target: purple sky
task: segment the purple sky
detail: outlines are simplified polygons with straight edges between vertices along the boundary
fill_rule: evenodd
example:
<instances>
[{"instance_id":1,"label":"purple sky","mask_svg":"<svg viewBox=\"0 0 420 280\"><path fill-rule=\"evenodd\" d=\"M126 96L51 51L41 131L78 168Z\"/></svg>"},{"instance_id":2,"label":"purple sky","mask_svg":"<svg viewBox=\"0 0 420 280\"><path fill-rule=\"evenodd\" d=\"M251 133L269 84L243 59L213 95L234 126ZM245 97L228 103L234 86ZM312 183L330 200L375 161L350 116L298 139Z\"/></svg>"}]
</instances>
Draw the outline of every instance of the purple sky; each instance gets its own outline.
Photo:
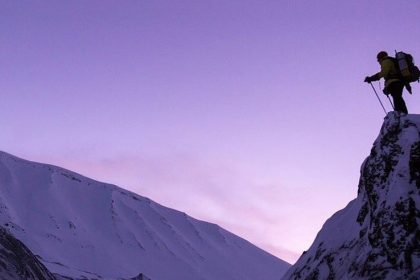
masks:
<instances>
[{"instance_id":1,"label":"purple sky","mask_svg":"<svg viewBox=\"0 0 420 280\"><path fill-rule=\"evenodd\" d=\"M384 113L369 85L362 82L365 76L377 72L376 54L380 49L392 53L395 49L410 52L420 61L420 1L399 1L298 1L250 0L30 1L0 1L0 149L25 158L59 165L96 179L116 184L198 218L217 223L289 262L294 262L302 251L309 247L325 220L356 196L360 167L379 131ZM413 96L405 95L409 111L420 112L420 85L415 83ZM388 101L382 97L385 107L390 108Z\"/></svg>"}]
</instances>

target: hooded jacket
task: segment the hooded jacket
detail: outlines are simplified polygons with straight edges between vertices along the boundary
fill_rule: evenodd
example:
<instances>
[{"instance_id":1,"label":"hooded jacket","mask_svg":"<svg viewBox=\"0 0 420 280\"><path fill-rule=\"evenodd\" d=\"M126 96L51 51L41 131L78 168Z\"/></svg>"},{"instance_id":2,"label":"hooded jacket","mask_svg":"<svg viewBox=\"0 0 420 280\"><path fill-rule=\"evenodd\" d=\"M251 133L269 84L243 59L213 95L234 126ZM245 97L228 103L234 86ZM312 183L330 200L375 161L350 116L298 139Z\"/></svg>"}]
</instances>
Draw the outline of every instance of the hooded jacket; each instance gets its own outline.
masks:
<instances>
[{"instance_id":1,"label":"hooded jacket","mask_svg":"<svg viewBox=\"0 0 420 280\"><path fill-rule=\"evenodd\" d=\"M400 78L399 72L396 66L394 59L388 56L385 57L379 60L379 62L381 66L381 71L377 73L371 77L373 81L376 80L380 80L380 78L384 78L385 80L385 87L384 92L388 86L392 83L399 81L401 81Z\"/></svg>"}]
</instances>

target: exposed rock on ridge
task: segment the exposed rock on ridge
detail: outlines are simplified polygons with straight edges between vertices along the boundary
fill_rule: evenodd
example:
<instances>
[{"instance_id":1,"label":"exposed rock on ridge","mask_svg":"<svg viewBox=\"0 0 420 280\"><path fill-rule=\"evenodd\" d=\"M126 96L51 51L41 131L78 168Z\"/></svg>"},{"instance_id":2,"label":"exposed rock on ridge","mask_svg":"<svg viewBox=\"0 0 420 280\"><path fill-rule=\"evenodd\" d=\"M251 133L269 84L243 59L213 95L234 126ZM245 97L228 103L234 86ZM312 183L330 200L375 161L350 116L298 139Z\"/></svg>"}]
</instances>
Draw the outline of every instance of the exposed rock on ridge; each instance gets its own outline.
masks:
<instances>
[{"instance_id":1,"label":"exposed rock on ridge","mask_svg":"<svg viewBox=\"0 0 420 280\"><path fill-rule=\"evenodd\" d=\"M16 280L22 279L23 280L53 280L57 279L53 275L32 253L24 244L15 238L0 226L0 279L5 280L11 279Z\"/></svg>"},{"instance_id":2,"label":"exposed rock on ridge","mask_svg":"<svg viewBox=\"0 0 420 280\"><path fill-rule=\"evenodd\" d=\"M420 279L420 210L420 115L401 115L392 111L386 118L369 156L362 165L357 198L349 203L345 208L332 216L324 225L309 250L302 255L295 265L291 267L282 279L370 279L409 280Z\"/></svg>"}]
</instances>

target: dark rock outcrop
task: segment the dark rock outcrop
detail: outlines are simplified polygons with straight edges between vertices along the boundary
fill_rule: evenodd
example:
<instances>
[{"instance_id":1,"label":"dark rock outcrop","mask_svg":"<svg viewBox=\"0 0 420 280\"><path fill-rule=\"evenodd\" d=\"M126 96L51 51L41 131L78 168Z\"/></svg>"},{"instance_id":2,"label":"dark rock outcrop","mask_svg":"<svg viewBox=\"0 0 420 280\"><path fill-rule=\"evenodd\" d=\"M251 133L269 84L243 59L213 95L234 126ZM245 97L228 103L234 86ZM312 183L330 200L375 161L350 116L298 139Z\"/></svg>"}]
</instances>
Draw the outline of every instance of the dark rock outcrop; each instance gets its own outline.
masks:
<instances>
[{"instance_id":1,"label":"dark rock outcrop","mask_svg":"<svg viewBox=\"0 0 420 280\"><path fill-rule=\"evenodd\" d=\"M0 279L5 280L20 280L18 279L27 280L56 280L55 276L39 261L25 245L10 234L3 228L0 227Z\"/></svg>"},{"instance_id":2,"label":"dark rock outcrop","mask_svg":"<svg viewBox=\"0 0 420 280\"><path fill-rule=\"evenodd\" d=\"M334 215L326 222L309 250L302 255L295 265L291 267L282 279L368 279L409 280L420 279L420 127L420 116L414 115L402 115L392 112L386 117L379 136L376 140L369 156L362 165L358 192L358 196L345 208Z\"/></svg>"},{"instance_id":3,"label":"dark rock outcrop","mask_svg":"<svg viewBox=\"0 0 420 280\"><path fill-rule=\"evenodd\" d=\"M129 280L151 280L151 279L147 277L142 273L141 273L135 277L128 279Z\"/></svg>"}]
</instances>

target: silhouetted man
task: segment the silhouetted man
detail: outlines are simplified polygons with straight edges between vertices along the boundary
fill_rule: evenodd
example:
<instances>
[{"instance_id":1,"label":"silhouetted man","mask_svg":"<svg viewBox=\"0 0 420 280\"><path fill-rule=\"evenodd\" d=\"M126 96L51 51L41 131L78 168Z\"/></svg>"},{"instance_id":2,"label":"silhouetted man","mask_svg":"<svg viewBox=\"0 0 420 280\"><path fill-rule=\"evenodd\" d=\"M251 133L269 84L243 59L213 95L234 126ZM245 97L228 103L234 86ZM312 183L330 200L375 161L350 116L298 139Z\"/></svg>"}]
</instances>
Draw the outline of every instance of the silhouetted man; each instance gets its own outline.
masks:
<instances>
[{"instance_id":1,"label":"silhouetted man","mask_svg":"<svg viewBox=\"0 0 420 280\"><path fill-rule=\"evenodd\" d=\"M373 81L377 81L384 77L385 81L385 86L383 91L386 96L390 94L393 98L394 104L394 110L400 112L408 114L408 111L404 100L402 97L403 90L404 88L404 84L402 80L394 58L388 56L388 54L384 51L382 51L377 54L377 59L381 66L381 71L372 76L365 78L364 82L370 83Z\"/></svg>"}]
</instances>

